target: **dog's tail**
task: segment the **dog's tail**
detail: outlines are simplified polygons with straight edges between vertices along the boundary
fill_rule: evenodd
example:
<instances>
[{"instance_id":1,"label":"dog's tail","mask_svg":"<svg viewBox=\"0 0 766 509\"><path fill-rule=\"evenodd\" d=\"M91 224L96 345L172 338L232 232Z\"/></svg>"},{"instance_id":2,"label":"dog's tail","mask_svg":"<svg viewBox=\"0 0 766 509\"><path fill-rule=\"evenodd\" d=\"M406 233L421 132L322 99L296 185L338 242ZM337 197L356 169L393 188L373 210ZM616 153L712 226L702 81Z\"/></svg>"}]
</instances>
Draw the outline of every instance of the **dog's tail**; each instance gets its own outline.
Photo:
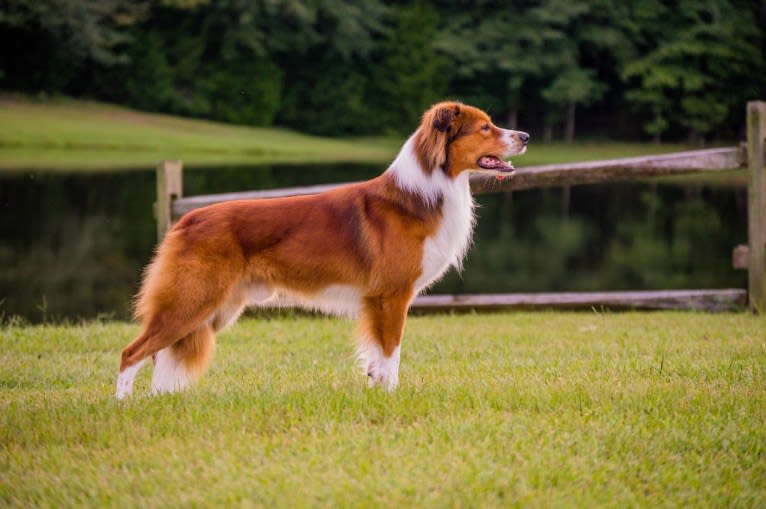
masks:
<instances>
[{"instance_id":1,"label":"dog's tail","mask_svg":"<svg viewBox=\"0 0 766 509\"><path fill-rule=\"evenodd\" d=\"M175 392L185 389L197 381L207 368L215 350L215 336L210 324L205 324L172 345L165 348L156 353L154 359L154 367L152 379L152 392L157 393Z\"/></svg>"}]
</instances>

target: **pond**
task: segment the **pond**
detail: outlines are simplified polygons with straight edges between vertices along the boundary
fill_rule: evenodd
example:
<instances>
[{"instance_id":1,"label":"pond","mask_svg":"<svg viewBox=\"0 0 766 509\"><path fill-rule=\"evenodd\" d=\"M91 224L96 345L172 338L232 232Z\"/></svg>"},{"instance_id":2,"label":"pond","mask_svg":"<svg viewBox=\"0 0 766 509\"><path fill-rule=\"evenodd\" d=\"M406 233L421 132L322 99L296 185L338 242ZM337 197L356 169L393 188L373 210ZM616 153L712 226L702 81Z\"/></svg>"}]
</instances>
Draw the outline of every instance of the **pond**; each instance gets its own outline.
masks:
<instances>
[{"instance_id":1,"label":"pond","mask_svg":"<svg viewBox=\"0 0 766 509\"><path fill-rule=\"evenodd\" d=\"M746 241L747 200L744 187L656 181L526 191L478 196L478 220L474 241L461 275L452 271L430 293L470 293L745 287L747 273L731 269L731 248ZM128 319L132 296L138 288L142 268L150 259L155 242L155 226L151 208L155 198L154 171L75 173L31 172L0 175L0 320L19 315L30 322L98 317ZM380 166L332 164L301 167L283 165L185 170L184 193L190 195L360 180L379 174Z\"/></svg>"}]
</instances>

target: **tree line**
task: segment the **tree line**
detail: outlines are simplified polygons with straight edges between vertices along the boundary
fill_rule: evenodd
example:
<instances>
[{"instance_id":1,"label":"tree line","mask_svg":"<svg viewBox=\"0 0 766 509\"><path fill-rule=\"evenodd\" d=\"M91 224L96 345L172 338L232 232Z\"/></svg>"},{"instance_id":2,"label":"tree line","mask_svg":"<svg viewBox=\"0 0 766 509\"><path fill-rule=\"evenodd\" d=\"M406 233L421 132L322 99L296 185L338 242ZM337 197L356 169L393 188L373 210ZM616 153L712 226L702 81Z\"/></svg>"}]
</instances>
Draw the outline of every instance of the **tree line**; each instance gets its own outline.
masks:
<instances>
[{"instance_id":1,"label":"tree line","mask_svg":"<svg viewBox=\"0 0 766 509\"><path fill-rule=\"evenodd\" d=\"M545 139L574 139L574 134L629 139L682 140L696 143L741 137L745 101L766 98L766 0L554 0L464 1L421 0L401 2L373 0L1 0L0 5L0 89L95 98L142 109L258 126L284 126L324 135L406 133L412 129L424 107L449 96L487 109L500 124L541 133Z\"/></svg>"}]
</instances>

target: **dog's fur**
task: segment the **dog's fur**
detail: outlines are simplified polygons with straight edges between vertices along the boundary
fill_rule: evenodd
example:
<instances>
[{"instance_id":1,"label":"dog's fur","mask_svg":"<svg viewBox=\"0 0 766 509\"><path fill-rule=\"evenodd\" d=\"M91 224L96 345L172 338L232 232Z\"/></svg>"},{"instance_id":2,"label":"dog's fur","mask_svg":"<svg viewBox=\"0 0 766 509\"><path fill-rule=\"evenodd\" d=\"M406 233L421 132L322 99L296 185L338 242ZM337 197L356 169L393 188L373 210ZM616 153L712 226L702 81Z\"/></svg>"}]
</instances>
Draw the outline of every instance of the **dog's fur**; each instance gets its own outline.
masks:
<instances>
[{"instance_id":1,"label":"dog's fur","mask_svg":"<svg viewBox=\"0 0 766 509\"><path fill-rule=\"evenodd\" d=\"M503 159L525 152L528 134L496 128L482 110L455 102L438 103L423 114L422 122L385 173L369 181L345 186L322 194L264 200L232 201L194 210L180 219L161 242L153 261L146 269L134 312L144 328L138 337L123 350L117 386L118 399L130 394L136 372L150 356L154 361L153 392L171 392L187 387L204 372L215 350L214 334L235 321L245 306L276 302L360 317L359 356L371 385L379 384L391 391L398 383L400 345L408 309L415 295L440 277L451 266L459 266L470 243L474 207L469 187L469 174L477 170L499 175L513 170Z\"/></svg>"}]
</instances>

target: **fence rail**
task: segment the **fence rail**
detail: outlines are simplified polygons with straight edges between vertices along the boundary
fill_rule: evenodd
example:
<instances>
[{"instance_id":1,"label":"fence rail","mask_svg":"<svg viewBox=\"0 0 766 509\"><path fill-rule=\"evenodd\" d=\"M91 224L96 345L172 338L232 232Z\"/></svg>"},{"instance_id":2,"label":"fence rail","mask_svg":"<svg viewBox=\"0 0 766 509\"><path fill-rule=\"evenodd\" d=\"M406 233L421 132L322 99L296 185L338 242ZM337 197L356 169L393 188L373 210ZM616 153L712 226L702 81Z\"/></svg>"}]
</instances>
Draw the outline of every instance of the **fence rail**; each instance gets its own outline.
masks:
<instances>
[{"instance_id":1,"label":"fence rail","mask_svg":"<svg viewBox=\"0 0 766 509\"><path fill-rule=\"evenodd\" d=\"M541 187L549 187L633 180L643 178L704 172L716 172L747 167L747 146L742 146L673 153L668 154L576 163L531 166L519 168L501 182L493 177L473 175L470 182L473 193L478 194L522 190ZM194 209L221 202L242 199L258 199L313 194L339 187L345 183L308 186L184 197L174 200L172 204L172 217L177 218Z\"/></svg>"},{"instance_id":2,"label":"fence rail","mask_svg":"<svg viewBox=\"0 0 766 509\"><path fill-rule=\"evenodd\" d=\"M735 248L734 266L746 265L748 272L748 290L692 290L648 292L614 292L453 296L421 296L413 303L413 307L423 309L557 307L589 307L722 310L744 306L746 301L752 311L766 312L766 177L764 166L766 159L766 102L754 101L747 104L747 142L739 146L647 156L577 163L543 165L520 168L503 180L477 175L470 178L471 189L475 194L513 191L544 187L565 186L634 180L644 178L748 168L748 245ZM182 165L180 161L164 161L157 169L157 200L155 204L158 238L162 238L174 221L191 210L221 202L243 199L259 199L320 193L344 184L331 184L184 197L182 191Z\"/></svg>"},{"instance_id":3,"label":"fence rail","mask_svg":"<svg viewBox=\"0 0 766 509\"><path fill-rule=\"evenodd\" d=\"M411 307L417 310L455 310L480 308L489 309L514 309L525 310L548 309L598 309L602 307L612 309L653 309L676 310L682 309L715 312L735 310L745 308L747 301L747 292L743 289L718 289L714 290L672 290L648 291L578 292L539 293L446 295L425 295L417 297Z\"/></svg>"}]
</instances>

